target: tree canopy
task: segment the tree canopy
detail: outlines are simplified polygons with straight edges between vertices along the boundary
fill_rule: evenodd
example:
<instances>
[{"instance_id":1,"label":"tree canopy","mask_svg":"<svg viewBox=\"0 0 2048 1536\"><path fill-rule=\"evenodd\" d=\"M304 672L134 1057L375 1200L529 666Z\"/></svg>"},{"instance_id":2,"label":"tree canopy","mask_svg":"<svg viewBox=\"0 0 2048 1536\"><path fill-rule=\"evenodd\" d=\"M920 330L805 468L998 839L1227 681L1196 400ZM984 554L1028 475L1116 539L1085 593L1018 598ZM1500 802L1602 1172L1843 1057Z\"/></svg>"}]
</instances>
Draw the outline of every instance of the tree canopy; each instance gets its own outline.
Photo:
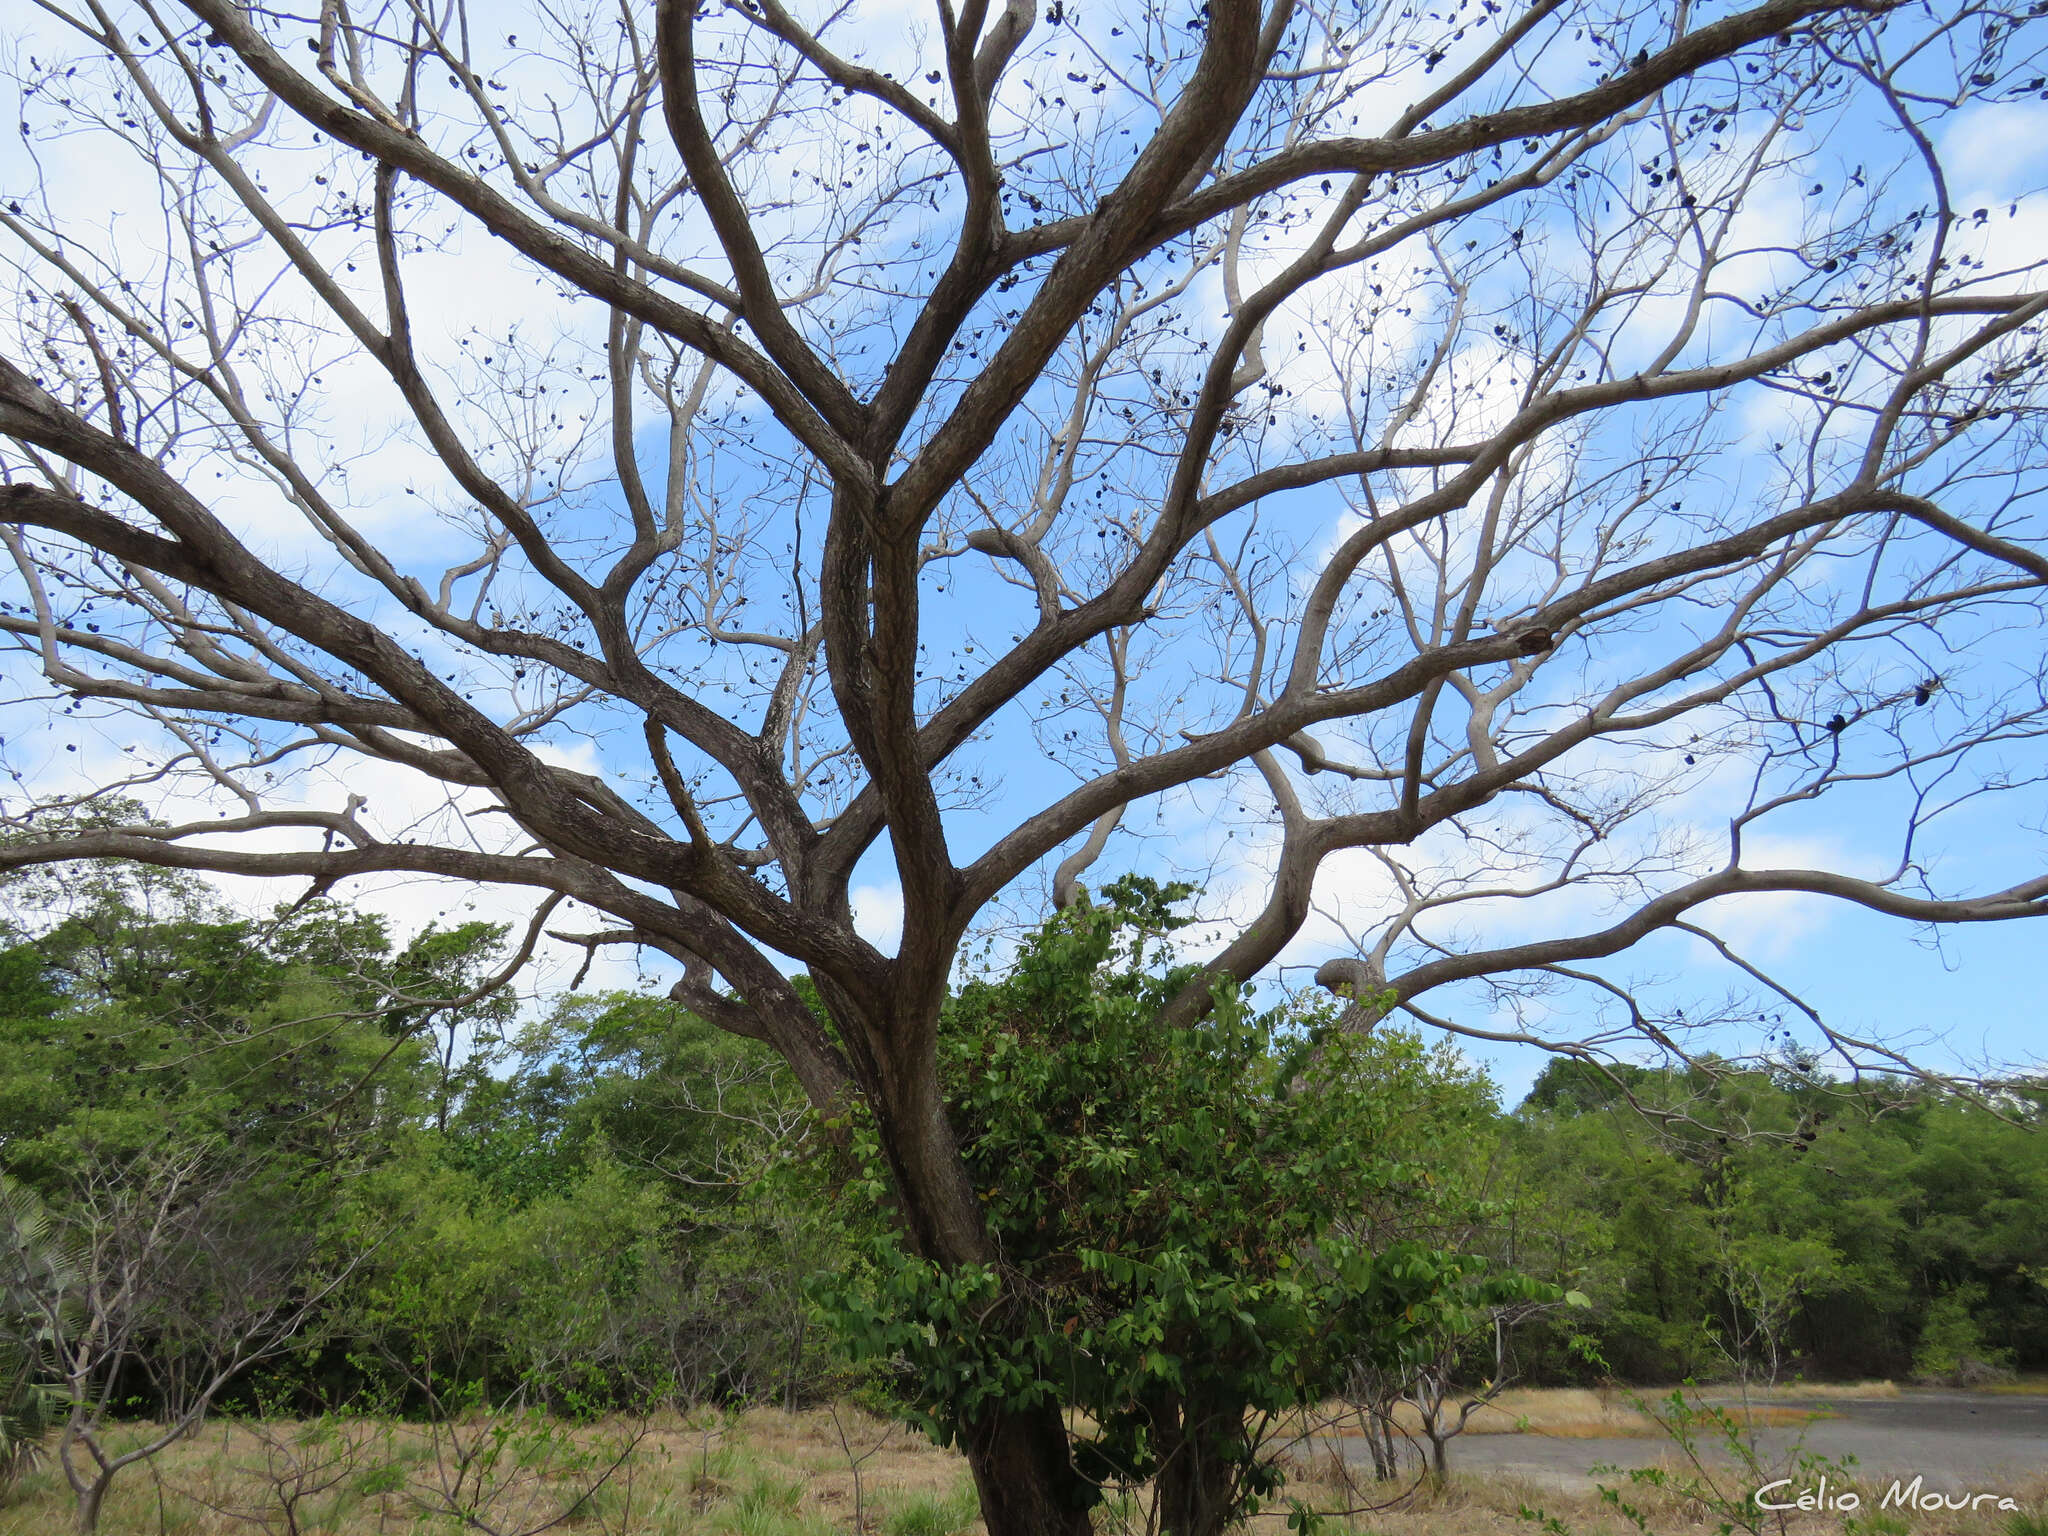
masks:
<instances>
[{"instance_id":1,"label":"tree canopy","mask_svg":"<svg viewBox=\"0 0 2048 1536\"><path fill-rule=\"evenodd\" d=\"M1726 969L1741 1019L1775 990L1816 1058L1850 1073L1903 1062L1894 1044L1849 1032L1742 953L1729 913L1798 894L1917 924L1997 922L2048 913L2038 848L2020 839L1944 861L1946 828L1983 802L2032 804L2044 703L2039 203L1970 146L2036 121L2044 28L2032 5L1882 0L1325 7L1299 2L941 5L907 25L766 1L513 7L46 0L14 68L23 105L0 213L10 289L0 389L9 687L39 717L7 731L11 870L110 858L334 888L370 876L440 877L531 894L508 967L543 940L664 954L695 1016L775 1049L816 1106L865 1106L915 1252L949 1269L995 1257L940 1065L941 1020L962 942L995 914L1072 906L1088 871L1160 858L1215 875L1217 942L1156 1018L1181 1030L1231 984L1305 958L1363 1026L1391 1006L1447 1027L1590 1053L1631 1040L1687 1052L1687 1025L1625 966L1644 941L1678 932ZM1056 1412L993 1409L968 1440L993 1536L1079 1530ZM895 951L855 921L864 883L901 906Z\"/></svg>"}]
</instances>

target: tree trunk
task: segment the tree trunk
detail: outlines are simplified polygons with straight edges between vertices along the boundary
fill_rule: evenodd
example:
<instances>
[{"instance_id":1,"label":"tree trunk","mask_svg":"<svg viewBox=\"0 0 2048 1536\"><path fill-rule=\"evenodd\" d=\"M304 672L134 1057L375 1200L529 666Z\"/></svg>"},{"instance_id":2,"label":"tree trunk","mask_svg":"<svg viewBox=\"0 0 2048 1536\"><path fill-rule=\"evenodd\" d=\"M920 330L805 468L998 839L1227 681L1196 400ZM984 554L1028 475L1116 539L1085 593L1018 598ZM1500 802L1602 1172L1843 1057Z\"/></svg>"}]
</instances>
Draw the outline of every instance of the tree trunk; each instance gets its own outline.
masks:
<instances>
[{"instance_id":1,"label":"tree trunk","mask_svg":"<svg viewBox=\"0 0 2048 1536\"><path fill-rule=\"evenodd\" d=\"M1365 1434L1373 1463L1375 1480L1382 1483L1393 1482L1399 1475L1399 1442L1396 1435L1391 1411L1375 1408L1366 1417Z\"/></svg>"},{"instance_id":2,"label":"tree trunk","mask_svg":"<svg viewBox=\"0 0 2048 1536\"><path fill-rule=\"evenodd\" d=\"M94 1536L99 1520L103 1501L111 1481L111 1477L100 1477L86 1487L76 1491L75 1528L79 1536Z\"/></svg>"},{"instance_id":3,"label":"tree trunk","mask_svg":"<svg viewBox=\"0 0 2048 1536\"><path fill-rule=\"evenodd\" d=\"M1100 1495L1096 1487L1073 1470L1066 1427L1056 1406L1048 1405L1023 1413L998 1414L964 1430L961 1443L974 1476L988 1536L1090 1536L1092 1526L1088 1511Z\"/></svg>"},{"instance_id":4,"label":"tree trunk","mask_svg":"<svg viewBox=\"0 0 2048 1536\"><path fill-rule=\"evenodd\" d=\"M1221 1536L1231 1520L1235 1469L1227 1459L1205 1453L1200 1441L1184 1446L1182 1453L1163 1465L1155 1483L1160 1536Z\"/></svg>"},{"instance_id":5,"label":"tree trunk","mask_svg":"<svg viewBox=\"0 0 2048 1536\"><path fill-rule=\"evenodd\" d=\"M1238 1473L1243 1452L1243 1404L1201 1407L1183 1400L1154 1420L1162 1459L1154 1481L1158 1529L1162 1536L1222 1536L1233 1516Z\"/></svg>"},{"instance_id":6,"label":"tree trunk","mask_svg":"<svg viewBox=\"0 0 2048 1536\"><path fill-rule=\"evenodd\" d=\"M913 1064L882 1085L887 1100L874 1106L885 1149L891 1156L904 1225L914 1245L927 1257L946 1264L987 1263L995 1253L939 1095L936 1073ZM1099 1499L1099 1489L1073 1469L1068 1431L1056 1401L1023 1412L996 1412L962 1430L961 1443L976 1483L988 1536L1091 1536L1089 1510Z\"/></svg>"}]
</instances>

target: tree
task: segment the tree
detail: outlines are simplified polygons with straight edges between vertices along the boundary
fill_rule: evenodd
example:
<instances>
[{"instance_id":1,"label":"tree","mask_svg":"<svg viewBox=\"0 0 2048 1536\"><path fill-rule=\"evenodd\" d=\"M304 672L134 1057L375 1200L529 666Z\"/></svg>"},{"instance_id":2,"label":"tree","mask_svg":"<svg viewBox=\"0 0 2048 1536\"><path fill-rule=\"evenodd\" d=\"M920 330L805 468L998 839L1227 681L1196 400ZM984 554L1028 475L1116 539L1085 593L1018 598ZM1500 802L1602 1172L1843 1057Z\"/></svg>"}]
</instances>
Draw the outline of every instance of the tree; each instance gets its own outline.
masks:
<instances>
[{"instance_id":1,"label":"tree","mask_svg":"<svg viewBox=\"0 0 2048 1536\"><path fill-rule=\"evenodd\" d=\"M462 1007L491 932L426 932L394 958L380 919L325 900L302 903L259 920L237 913L195 877L111 863L72 873L60 906L46 899L57 892L11 890L13 947L0 950L0 1167L63 1211L82 1170L147 1160L168 1142L229 1148L287 1179L332 1181L350 1164L384 1154L429 1101L445 1104L446 1072L414 1035L444 1014L474 1034L488 1031L501 1001ZM423 1075L431 1067L442 1079L438 1095ZM375 1091L359 1091L374 1070Z\"/></svg>"},{"instance_id":2,"label":"tree","mask_svg":"<svg viewBox=\"0 0 2048 1536\"><path fill-rule=\"evenodd\" d=\"M1407 1234L1347 1231L1365 1209L1433 1206L1417 1121L1452 1124L1472 1086L1408 1041L1393 1046L1337 1031L1335 1009L1252 1014L1240 988L1220 989L1210 1016L1176 1028L1158 1022L1194 966L1173 963L1174 904L1189 892L1129 877L1067 908L1027 941L1006 977L971 981L948 1008L941 1040L948 1104L1000 1258L984 1266L944 1266L906 1251L893 1221L872 1224L866 1262L828 1293L858 1354L894 1366L911 1417L942 1443L953 1443L993 1411L1020 1413L1048 1400L1081 1412L1074 1464L1094 1486L1153 1489L1153 1523L1165 1536L1215 1536L1238 1525L1280 1486L1278 1421L1334 1397L1358 1356L1446 1370L1444 1337L1469 1331L1468 1313L1559 1300L1557 1292ZM872 1138L860 1137L867 1163L855 1185L885 1209L891 1190Z\"/></svg>"},{"instance_id":3,"label":"tree","mask_svg":"<svg viewBox=\"0 0 2048 1536\"><path fill-rule=\"evenodd\" d=\"M288 1190L252 1163L211 1148L166 1142L142 1155L78 1166L68 1220L54 1227L67 1259L55 1267L49 1245L10 1206L0 1286L27 1301L58 1397L58 1460L75 1499L75 1527L86 1536L95 1530L106 1495L121 1472L153 1457L197 1428L225 1388L252 1366L310 1340L308 1325L360 1256L329 1266L318 1263L303 1223L293 1222ZM106 1422L126 1404L124 1385L131 1377L142 1381L163 1419L126 1446L108 1444Z\"/></svg>"},{"instance_id":4,"label":"tree","mask_svg":"<svg viewBox=\"0 0 2048 1536\"><path fill-rule=\"evenodd\" d=\"M1926 925L2040 916L2048 881L2010 839L1988 873L1937 871L1946 821L2039 782L2041 653L2039 261L2017 196L1966 202L1956 129L2034 100L2042 29L2026 8L1809 0L1657 8L1552 0L1461 13L1210 0L1204 7L945 4L911 28L752 3L536 7L529 18L410 0L301 18L230 0L49 0L18 64L26 145L1 208L14 299L0 376L13 675L51 710L10 737L14 868L108 857L333 886L367 876L444 877L533 893L518 961L547 933L666 954L687 1007L782 1054L812 1103L868 1107L914 1250L948 1268L994 1257L938 1071L938 1022L962 939L1006 910L1069 904L1093 863L1173 848L1220 871L1218 949L1164 1011L1175 1029L1306 942L1354 941L1317 974L1358 1006L1592 1053L1632 1038L1685 1047L1677 1002L1621 960L1663 932L1708 946L1744 991L1780 988L1715 925L1744 899L1809 894ZM1085 1529L1065 1428L1054 1402L963 1427L992 1536ZM1770 841L1818 803L1835 811L1840 862L1784 867ZM1897 1061L1798 997L1775 1006L1837 1062ZM901 898L894 954L854 920L861 883ZM106 795L148 796L157 822L88 826L69 813Z\"/></svg>"},{"instance_id":5,"label":"tree","mask_svg":"<svg viewBox=\"0 0 2048 1536\"><path fill-rule=\"evenodd\" d=\"M1430 1482L1441 1489L1449 1474L1448 1444L1467 1430L1475 1414L1489 1405L1516 1380L1509 1349L1510 1330L1533 1317L1563 1305L1589 1305L1583 1294L1559 1291L1527 1276L1489 1273L1466 1256L1452 1255L1433 1291L1404 1307L1400 1327L1381 1327L1366 1339L1367 1350L1354 1365L1344 1395L1357 1410L1378 1481L1392 1481L1401 1474L1401 1443L1409 1437L1395 1416L1400 1405L1412 1407L1427 1450L1424 1465ZM1483 1377L1463 1375L1476 1356L1485 1360Z\"/></svg>"},{"instance_id":6,"label":"tree","mask_svg":"<svg viewBox=\"0 0 2048 1536\"><path fill-rule=\"evenodd\" d=\"M1976 1328L1975 1358L2032 1368L2048 1339L2048 1309L2036 1277L2048 1255L2048 1149L2042 1145L2039 1089L2016 1088L1989 1105L1979 1096L1878 1079L1857 1086L1787 1083L1758 1072L1632 1074L1629 1093L1652 1114L1569 1091L1584 1081L1575 1067L1561 1067L1540 1083L1505 1127L1513 1234L1503 1253L1511 1266L1585 1290L1596 1304L1584 1325L1613 1374L1638 1384L1688 1376L1770 1378L1786 1368L1826 1380L1916 1373L1917 1346L1940 1315ZM1537 1375L1571 1376L1570 1347L1538 1319L1531 1358Z\"/></svg>"},{"instance_id":7,"label":"tree","mask_svg":"<svg viewBox=\"0 0 2048 1536\"><path fill-rule=\"evenodd\" d=\"M1427 1179L1348 1212L1340 1229L1371 1252L1422 1242L1458 1260L1398 1327L1362 1340L1341 1394L1355 1412L1379 1482L1400 1478L1411 1432L1401 1421L1404 1409L1413 1416L1428 1449L1416 1448L1429 1477L1440 1485L1448 1473L1448 1443L1520 1375L1510 1343L1516 1330L1566 1306L1585 1307L1588 1298L1568 1287L1579 1275L1540 1241L1530 1242L1525 1227L1536 1225L1561 1191L1516 1188L1493 1085L1443 1049L1429 1057L1382 1061L1408 1070L1384 1078L1376 1091L1404 1107L1397 1143L1401 1156L1428 1170ZM1583 1359L1589 1347L1572 1328L1558 1330L1567 1353ZM1379 1030L1373 1039L1401 1052L1401 1032ZM1554 1065L1572 1076L1581 1063L1561 1057ZM1482 1256L1498 1261L1495 1269L1471 1261Z\"/></svg>"}]
</instances>

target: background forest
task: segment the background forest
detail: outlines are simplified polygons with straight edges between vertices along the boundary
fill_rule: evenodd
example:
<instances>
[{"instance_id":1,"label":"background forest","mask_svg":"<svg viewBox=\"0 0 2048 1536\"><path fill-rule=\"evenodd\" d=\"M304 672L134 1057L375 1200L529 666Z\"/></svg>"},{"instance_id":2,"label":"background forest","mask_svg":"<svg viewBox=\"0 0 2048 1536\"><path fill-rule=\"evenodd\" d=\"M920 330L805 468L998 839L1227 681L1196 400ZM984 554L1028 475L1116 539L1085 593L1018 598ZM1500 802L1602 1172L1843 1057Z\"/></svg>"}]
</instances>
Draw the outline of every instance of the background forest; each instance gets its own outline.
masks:
<instances>
[{"instance_id":1,"label":"background forest","mask_svg":"<svg viewBox=\"0 0 2048 1536\"><path fill-rule=\"evenodd\" d=\"M120 1319L132 1346L109 1393L116 1412L165 1419L223 1369L222 1403L300 1414L350 1405L403 1411L481 1401L587 1413L643 1400L797 1405L888 1383L853 1361L820 1316L818 1277L845 1274L862 1239L801 1097L773 1057L661 998L622 993L473 997L497 960L502 933L484 924L429 930L399 949L376 917L318 900L260 922L226 911L201 883L129 866L99 866L12 888L15 915L0 962L0 1162L11 1196L137 1287ZM1406 1195L1355 1215L1368 1240L1418 1237L1582 1295L1588 1306L1524 1308L1509 1348L1520 1381L1657 1381L1761 1371L1834 1378L2048 1368L2048 1140L2036 1132L2048 1095L2014 1096L1992 1107L1892 1080L1847 1087L1794 1057L1777 1072L1602 1071L1560 1058L1516 1107L1452 1053L1382 1026L1353 1064L1394 1132ZM1247 1048L1274 1058L1299 1045L1284 1027ZM1490 1336L1469 1362L1473 1380L1495 1371Z\"/></svg>"}]
</instances>

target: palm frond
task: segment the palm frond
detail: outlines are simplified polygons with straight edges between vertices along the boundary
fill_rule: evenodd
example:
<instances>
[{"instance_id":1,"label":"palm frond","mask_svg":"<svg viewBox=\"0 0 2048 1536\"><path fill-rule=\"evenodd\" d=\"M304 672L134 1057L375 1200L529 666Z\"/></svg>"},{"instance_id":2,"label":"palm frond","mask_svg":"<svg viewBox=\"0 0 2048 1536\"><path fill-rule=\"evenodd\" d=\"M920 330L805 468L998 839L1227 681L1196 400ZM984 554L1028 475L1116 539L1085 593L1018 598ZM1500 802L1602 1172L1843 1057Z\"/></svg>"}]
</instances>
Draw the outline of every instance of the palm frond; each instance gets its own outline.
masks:
<instances>
[{"instance_id":1,"label":"palm frond","mask_svg":"<svg viewBox=\"0 0 2048 1536\"><path fill-rule=\"evenodd\" d=\"M4 1490L41 1457L42 1444L62 1416L60 1396L44 1380L52 1354L73 1316L83 1263L76 1248L33 1192L0 1176L0 1490Z\"/></svg>"}]
</instances>

